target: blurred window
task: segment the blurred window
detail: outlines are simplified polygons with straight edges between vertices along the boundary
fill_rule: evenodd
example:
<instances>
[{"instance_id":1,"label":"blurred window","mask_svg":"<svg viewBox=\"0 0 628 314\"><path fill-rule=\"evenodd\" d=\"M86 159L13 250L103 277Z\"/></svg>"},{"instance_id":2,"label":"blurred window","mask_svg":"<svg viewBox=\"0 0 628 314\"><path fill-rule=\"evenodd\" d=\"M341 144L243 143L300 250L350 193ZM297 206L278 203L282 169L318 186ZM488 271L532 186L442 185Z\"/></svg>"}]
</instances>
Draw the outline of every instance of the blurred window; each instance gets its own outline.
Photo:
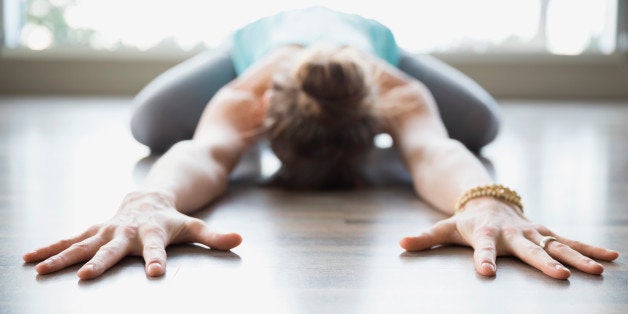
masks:
<instances>
[{"instance_id":1,"label":"blurred window","mask_svg":"<svg viewBox=\"0 0 628 314\"><path fill-rule=\"evenodd\" d=\"M545 53L574 55L581 54L612 54L616 46L617 0L439 0L425 1L389 0L385 1L341 0L315 1L293 0L276 0L270 1L248 0L211 1L195 0L158 1L150 0L4 0L4 17L5 47L38 50L52 49L59 47L117 51L126 49L145 51L195 51L218 45L235 29L258 18L284 10L306 7L312 5L324 5L336 10L355 13L378 20L392 29L401 47L417 52L470 53Z\"/></svg>"}]
</instances>

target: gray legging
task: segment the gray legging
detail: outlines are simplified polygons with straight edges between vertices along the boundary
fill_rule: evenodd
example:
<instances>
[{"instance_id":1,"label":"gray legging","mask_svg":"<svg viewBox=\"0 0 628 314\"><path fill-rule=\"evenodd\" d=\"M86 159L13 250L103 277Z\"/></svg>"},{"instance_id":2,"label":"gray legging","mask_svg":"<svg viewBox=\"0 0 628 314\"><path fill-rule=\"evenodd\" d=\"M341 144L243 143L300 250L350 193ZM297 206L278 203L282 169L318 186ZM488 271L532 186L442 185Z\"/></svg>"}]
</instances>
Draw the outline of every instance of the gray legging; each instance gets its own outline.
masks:
<instances>
[{"instance_id":1,"label":"gray legging","mask_svg":"<svg viewBox=\"0 0 628 314\"><path fill-rule=\"evenodd\" d=\"M204 108L213 95L221 88L237 76L230 55L231 48L228 44L217 50L204 52L170 69L148 84L134 99L134 110L131 122L132 133L136 140L150 148L153 153L161 153L177 142L191 138ZM432 93L439 108L441 117L451 138L458 140L471 150L477 152L496 137L499 127L499 109L495 100L481 87L474 81L457 70L429 55L412 55L402 49L399 68L406 73L423 82Z\"/></svg>"}]
</instances>

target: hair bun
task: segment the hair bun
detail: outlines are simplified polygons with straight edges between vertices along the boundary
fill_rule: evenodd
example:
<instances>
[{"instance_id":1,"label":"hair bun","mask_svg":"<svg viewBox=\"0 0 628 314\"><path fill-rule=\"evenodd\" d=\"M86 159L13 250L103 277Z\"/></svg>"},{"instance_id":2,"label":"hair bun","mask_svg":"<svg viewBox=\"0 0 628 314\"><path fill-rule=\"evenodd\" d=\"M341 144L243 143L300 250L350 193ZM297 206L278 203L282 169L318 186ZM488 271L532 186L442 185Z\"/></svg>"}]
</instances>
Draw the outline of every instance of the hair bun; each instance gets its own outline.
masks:
<instances>
[{"instance_id":1,"label":"hair bun","mask_svg":"<svg viewBox=\"0 0 628 314\"><path fill-rule=\"evenodd\" d=\"M282 166L276 177L283 186L293 188L349 187L358 182L363 164L368 152L373 147L373 137L378 129L378 120L372 109L373 104L372 89L360 59L351 55L351 49L330 49L307 49L291 72L278 74L275 79L265 122L266 128L266 135L275 154L281 162Z\"/></svg>"},{"instance_id":2,"label":"hair bun","mask_svg":"<svg viewBox=\"0 0 628 314\"><path fill-rule=\"evenodd\" d=\"M331 110L354 107L360 104L368 92L364 71L360 65L350 58L335 55L327 56L319 54L314 54L310 59L305 61L297 68L296 78L303 92L317 101L325 109Z\"/></svg>"}]
</instances>

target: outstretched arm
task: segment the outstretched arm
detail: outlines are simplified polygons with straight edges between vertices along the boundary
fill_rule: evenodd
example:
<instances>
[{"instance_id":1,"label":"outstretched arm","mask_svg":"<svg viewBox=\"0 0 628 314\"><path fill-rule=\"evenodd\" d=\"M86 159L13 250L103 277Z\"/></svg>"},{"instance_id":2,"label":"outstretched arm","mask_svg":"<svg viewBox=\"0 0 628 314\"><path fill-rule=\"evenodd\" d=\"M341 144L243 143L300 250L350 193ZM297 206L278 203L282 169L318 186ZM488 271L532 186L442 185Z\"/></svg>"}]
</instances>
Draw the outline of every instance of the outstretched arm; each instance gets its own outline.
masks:
<instances>
[{"instance_id":1,"label":"outstretched arm","mask_svg":"<svg viewBox=\"0 0 628 314\"><path fill-rule=\"evenodd\" d=\"M178 211L184 213L190 213L206 205L224 192L227 187L228 177L242 155L254 142L264 114L261 106L254 96L245 91L239 91L229 87L220 91L209 104L192 139L180 142L176 144L156 162L146 178L142 190L157 190L171 196ZM244 120L247 125L242 125Z\"/></svg>"},{"instance_id":2,"label":"outstretched arm","mask_svg":"<svg viewBox=\"0 0 628 314\"><path fill-rule=\"evenodd\" d=\"M37 273L44 274L53 272L84 261L90 260L77 271L80 279L90 279L98 276L127 255L144 256L146 273L151 276L161 276L166 270L166 247L171 243L198 242L217 249L228 250L238 245L242 238L236 233L221 234L212 232L202 220L185 215L203 207L225 191L229 174L242 154L254 140L254 134L243 129L236 122L241 119L248 121L246 127L253 127L259 117L256 100L245 92L226 87L211 101L196 134L193 139L176 144L157 161L140 188L126 196L114 217L104 223L93 226L78 236L63 240L23 255L25 262L43 261L36 266ZM235 112L239 113L237 117L229 116Z\"/></svg>"},{"instance_id":3,"label":"outstretched arm","mask_svg":"<svg viewBox=\"0 0 628 314\"><path fill-rule=\"evenodd\" d=\"M146 272L150 277L164 274L166 267L166 248L169 244L187 242L198 242L215 249L228 250L240 244L242 238L236 233L221 234L212 232L203 221L186 215L205 206L225 191L230 173L242 155L255 140L262 126L265 113L263 96L275 71L294 54L291 49L280 49L220 90L211 100L204 112L192 139L176 144L157 161L148 174L142 187L126 196L114 217L104 223L92 226L80 235L60 241L25 254L23 258L25 262L40 262L35 269L41 274L50 273L84 261L89 261L77 271L80 279L90 279L100 275L127 255L143 256Z\"/></svg>"},{"instance_id":4,"label":"outstretched arm","mask_svg":"<svg viewBox=\"0 0 628 314\"><path fill-rule=\"evenodd\" d=\"M205 206L225 191L229 175L241 156L255 140L262 123L265 112L259 95L241 80L237 80L218 92L210 102L202 117L193 139L177 143L155 163L139 189L127 195L114 217L104 223L93 226L80 235L54 243L26 254L22 258L27 262L40 262L35 268L40 275L53 272L84 261L89 261L77 271L80 279L90 279L98 276L127 255L144 256L147 274L151 276L161 276L166 270L166 247L171 243L198 242L217 249L228 250L240 244L242 238L236 233L221 234L212 232L203 221L186 215Z\"/></svg>"},{"instance_id":5,"label":"outstretched arm","mask_svg":"<svg viewBox=\"0 0 628 314\"><path fill-rule=\"evenodd\" d=\"M179 142L155 164L145 181L146 188L150 190L161 190L173 196L176 207L181 213L189 213L205 205L218 196L226 189L228 177L243 153L254 143L262 128L266 110L263 98L275 73L296 55L297 47L285 47L277 50L217 92L202 115L192 140Z\"/></svg>"},{"instance_id":6,"label":"outstretched arm","mask_svg":"<svg viewBox=\"0 0 628 314\"><path fill-rule=\"evenodd\" d=\"M458 214L439 222L429 230L417 236L403 238L399 244L408 251L416 251L450 243L470 246L474 248L475 271L486 276L493 276L496 272L496 255L513 255L554 278L563 279L569 277L570 271L562 265L569 265L590 274L602 274L603 267L591 258L609 261L618 257L617 252L585 244L556 235L544 226L530 222L515 206L490 197L481 197L470 200ZM473 187L493 183L490 176L479 160L460 143L448 137L430 93L421 83L408 78L389 69L389 73L384 76L382 100L384 107L396 108L398 114L388 117L388 129L403 157L413 179L415 189L418 195L441 211L449 215L454 214L454 204L462 194ZM538 244L544 236L554 236L558 240L549 242L544 250Z\"/></svg>"},{"instance_id":7,"label":"outstretched arm","mask_svg":"<svg viewBox=\"0 0 628 314\"><path fill-rule=\"evenodd\" d=\"M476 186L492 183L492 179L478 159L459 142L449 138L445 129L439 117L434 101L429 92L423 85L417 82L408 82L393 89L388 92L386 102L392 103L403 108L401 113L392 118L389 124L392 126L389 131L403 157L413 179L415 189L418 195L444 213L449 215L453 214L453 205L457 198L466 191Z\"/></svg>"}]
</instances>

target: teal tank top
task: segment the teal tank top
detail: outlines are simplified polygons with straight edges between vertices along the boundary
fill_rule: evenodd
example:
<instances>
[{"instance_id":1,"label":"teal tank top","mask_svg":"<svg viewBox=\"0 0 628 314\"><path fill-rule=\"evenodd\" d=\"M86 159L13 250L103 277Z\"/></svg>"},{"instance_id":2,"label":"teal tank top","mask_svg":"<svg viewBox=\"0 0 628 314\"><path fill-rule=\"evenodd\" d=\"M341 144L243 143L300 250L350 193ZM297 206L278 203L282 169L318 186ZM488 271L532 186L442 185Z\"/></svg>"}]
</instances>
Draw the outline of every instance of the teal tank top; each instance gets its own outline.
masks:
<instances>
[{"instance_id":1,"label":"teal tank top","mask_svg":"<svg viewBox=\"0 0 628 314\"><path fill-rule=\"evenodd\" d=\"M374 20L361 17L357 15L338 12L324 7L316 6L309 8L282 12L272 16L262 18L235 31L232 38L233 42L232 58L237 74L241 74L253 64L275 48L287 45L295 44L307 47L316 43L322 43L340 46L347 45L381 58L396 67L399 59L399 51L393 34L387 27Z\"/></svg>"}]
</instances>

